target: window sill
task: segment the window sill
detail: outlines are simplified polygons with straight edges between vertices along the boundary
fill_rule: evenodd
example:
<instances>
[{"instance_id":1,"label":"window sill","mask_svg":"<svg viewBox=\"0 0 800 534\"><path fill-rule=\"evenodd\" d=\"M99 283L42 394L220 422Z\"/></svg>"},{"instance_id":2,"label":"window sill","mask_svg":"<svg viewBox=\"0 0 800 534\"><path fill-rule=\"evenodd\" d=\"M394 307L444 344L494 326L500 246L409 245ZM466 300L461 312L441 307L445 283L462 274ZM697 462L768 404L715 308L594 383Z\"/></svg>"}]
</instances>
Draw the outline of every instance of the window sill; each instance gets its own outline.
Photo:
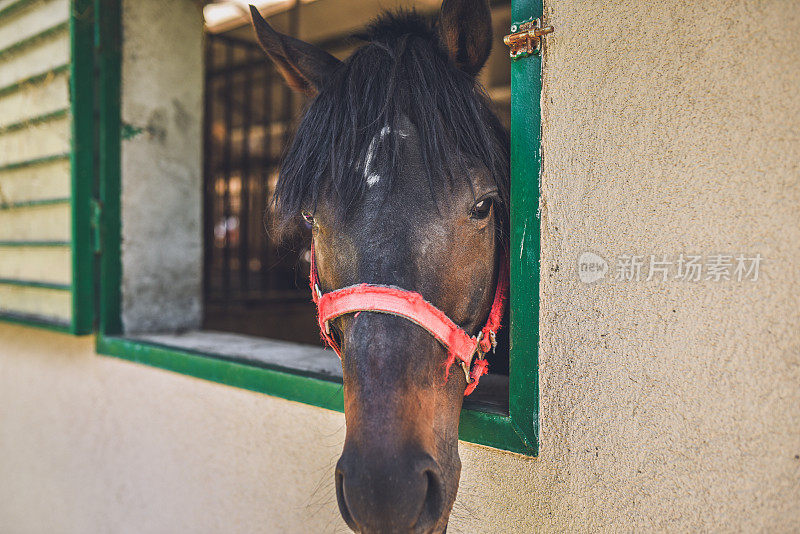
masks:
<instances>
[{"instance_id":1,"label":"window sill","mask_svg":"<svg viewBox=\"0 0 800 534\"><path fill-rule=\"evenodd\" d=\"M141 334L125 336L131 341L195 354L252 366L279 370L336 382L341 384L342 377L341 364L335 353L322 347L233 333L207 330L200 330L173 334Z\"/></svg>"},{"instance_id":2,"label":"window sill","mask_svg":"<svg viewBox=\"0 0 800 534\"><path fill-rule=\"evenodd\" d=\"M123 337L99 335L97 341L97 353L121 358L227 385L250 390L339 412L343 412L343 404L340 362L332 351L312 346L227 333L207 331L195 331L178 334L143 334ZM460 426L460 439L487 446L531 455L532 449L507 415L508 377L487 374L477 391L465 400Z\"/></svg>"}]
</instances>

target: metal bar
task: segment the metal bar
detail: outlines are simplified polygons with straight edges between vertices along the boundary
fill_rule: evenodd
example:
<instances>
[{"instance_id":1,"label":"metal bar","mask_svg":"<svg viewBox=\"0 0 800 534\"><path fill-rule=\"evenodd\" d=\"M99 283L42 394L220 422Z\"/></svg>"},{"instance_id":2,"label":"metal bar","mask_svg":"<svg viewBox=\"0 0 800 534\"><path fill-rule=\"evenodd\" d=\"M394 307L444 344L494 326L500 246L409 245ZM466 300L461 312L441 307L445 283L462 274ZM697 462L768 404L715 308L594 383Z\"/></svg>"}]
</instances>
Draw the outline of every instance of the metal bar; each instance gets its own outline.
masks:
<instances>
[{"instance_id":1,"label":"metal bar","mask_svg":"<svg viewBox=\"0 0 800 534\"><path fill-rule=\"evenodd\" d=\"M308 290L289 290L275 290L267 292L251 291L246 295L241 295L231 296L228 300L232 302L253 304L264 303L273 303L277 304L290 303L309 303Z\"/></svg>"},{"instance_id":2,"label":"metal bar","mask_svg":"<svg viewBox=\"0 0 800 534\"><path fill-rule=\"evenodd\" d=\"M3 87L0 87L0 97L2 97L22 89L30 84L37 84L45 81L50 78L69 72L71 64L63 64L38 74L33 75Z\"/></svg>"},{"instance_id":3,"label":"metal bar","mask_svg":"<svg viewBox=\"0 0 800 534\"><path fill-rule=\"evenodd\" d=\"M259 48L260 46L253 41L241 38L234 37L229 35L221 34L213 34L215 39L223 42L228 45Z\"/></svg>"},{"instance_id":4,"label":"metal bar","mask_svg":"<svg viewBox=\"0 0 800 534\"><path fill-rule=\"evenodd\" d=\"M271 163L273 150L273 140L271 132L271 122L273 118L273 107L274 101L273 94L274 84L273 77L275 70L271 63L265 63L263 67L264 76L263 93L263 105L262 122L266 135L263 146L263 163L259 163L261 192L260 196L263 204L262 213L268 213L269 192L269 178L272 171ZM259 240L261 244L260 289L267 292L270 287L270 271L269 266L272 257L270 240L267 236Z\"/></svg>"},{"instance_id":5,"label":"metal bar","mask_svg":"<svg viewBox=\"0 0 800 534\"><path fill-rule=\"evenodd\" d=\"M68 153L65 153L63 154L58 154L27 160L15 162L0 166L0 172L4 171L13 170L39 165L61 160L68 160L72 154Z\"/></svg>"},{"instance_id":6,"label":"metal bar","mask_svg":"<svg viewBox=\"0 0 800 534\"><path fill-rule=\"evenodd\" d=\"M29 280L10 279L0 278L0 285L10 285L24 287L43 289L61 290L66 291L71 291L72 287L71 284L63 284Z\"/></svg>"},{"instance_id":7,"label":"metal bar","mask_svg":"<svg viewBox=\"0 0 800 534\"><path fill-rule=\"evenodd\" d=\"M0 51L0 59L4 59L8 56L11 56L22 51L26 48L37 44L61 33L65 33L69 27L69 21L64 21L40 32L23 39L1 50Z\"/></svg>"},{"instance_id":8,"label":"metal bar","mask_svg":"<svg viewBox=\"0 0 800 534\"><path fill-rule=\"evenodd\" d=\"M230 258L231 254L230 247L230 234L228 226L231 215L230 204L230 185L232 138L233 109L233 81L230 77L226 79L224 94L224 111L225 137L223 147L223 172L225 187L223 194L223 203L222 212L225 231L223 245L222 280L222 295L228 295L230 288ZM234 59L234 46L228 44L225 58L226 64L231 64Z\"/></svg>"},{"instance_id":9,"label":"metal bar","mask_svg":"<svg viewBox=\"0 0 800 534\"><path fill-rule=\"evenodd\" d=\"M263 157L251 156L250 161L251 170L258 167L268 167L277 165L279 163L280 153L283 147L282 143L278 148L276 155L269 157ZM221 164L211 169L212 172L222 172L224 168ZM273 122L273 125L281 123ZM280 138L278 143L281 143Z\"/></svg>"},{"instance_id":10,"label":"metal bar","mask_svg":"<svg viewBox=\"0 0 800 534\"><path fill-rule=\"evenodd\" d=\"M242 124L243 134L243 143L241 153L241 178L239 224L239 257L240 279L240 291L247 293L249 286L249 259L250 249L249 236L250 216L249 207L250 197L249 193L251 180L250 173L250 140L251 118L251 101L253 97L253 83L252 70L247 70L244 75L242 92L244 96L242 104L242 110L243 120Z\"/></svg>"},{"instance_id":11,"label":"metal bar","mask_svg":"<svg viewBox=\"0 0 800 534\"><path fill-rule=\"evenodd\" d=\"M0 210L9 210L23 208L52 205L63 204L67 204L71 202L70 196L65 198L53 198L32 200L15 202L5 202L0 201Z\"/></svg>"},{"instance_id":12,"label":"metal bar","mask_svg":"<svg viewBox=\"0 0 800 534\"><path fill-rule=\"evenodd\" d=\"M72 242L66 241L36 241L17 240L13 241L0 241L0 247L70 247Z\"/></svg>"},{"instance_id":13,"label":"metal bar","mask_svg":"<svg viewBox=\"0 0 800 534\"><path fill-rule=\"evenodd\" d=\"M213 77L224 76L255 68L269 61L267 57L261 52L262 56L254 61L250 61L236 65L218 69L209 72L208 75Z\"/></svg>"},{"instance_id":14,"label":"metal bar","mask_svg":"<svg viewBox=\"0 0 800 534\"><path fill-rule=\"evenodd\" d=\"M214 65L214 50L216 38L213 34L206 33L205 65L206 69L204 99L204 141L203 158L204 162L203 183L204 196L203 203L203 242L204 248L203 289L204 299L208 301L211 293L213 261L214 255L214 223L215 219L214 208L214 180L212 174L212 170L214 162L212 128L215 118L213 114L213 97L212 92L213 78L209 70Z\"/></svg>"},{"instance_id":15,"label":"metal bar","mask_svg":"<svg viewBox=\"0 0 800 534\"><path fill-rule=\"evenodd\" d=\"M70 110L69 108L64 108L37 116L33 117L14 123L3 126L0 126L0 135L24 129L29 127L64 118L69 116Z\"/></svg>"}]
</instances>

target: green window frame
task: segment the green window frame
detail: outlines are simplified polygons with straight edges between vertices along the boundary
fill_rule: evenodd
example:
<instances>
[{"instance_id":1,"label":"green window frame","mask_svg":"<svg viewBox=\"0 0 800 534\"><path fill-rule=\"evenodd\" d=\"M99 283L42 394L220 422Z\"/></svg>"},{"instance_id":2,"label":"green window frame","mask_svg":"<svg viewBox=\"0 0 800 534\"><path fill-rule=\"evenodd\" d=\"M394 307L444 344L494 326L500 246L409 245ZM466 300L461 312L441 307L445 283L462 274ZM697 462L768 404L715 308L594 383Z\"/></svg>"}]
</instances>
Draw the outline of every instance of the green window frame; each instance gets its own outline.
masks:
<instances>
[{"instance_id":1,"label":"green window frame","mask_svg":"<svg viewBox=\"0 0 800 534\"><path fill-rule=\"evenodd\" d=\"M68 153L52 153L22 160L0 161L0 186L4 173L26 171L61 161L69 161L70 195L13 202L0 202L0 210L13 215L20 210L70 205L70 236L68 240L46 239L0 239L0 253L23 262L22 250L53 251L70 250L71 276L69 281L54 282L20 277L0 278L0 286L44 290L67 295L71 302L69 319L28 313L5 307L0 312L0 320L75 334L88 334L94 330L95 307L94 303L95 255L92 240L92 199L94 184L94 85L92 0L66 0L69 13L67 19L0 49L0 71L6 59L12 61L20 55L52 42L68 32L69 58L66 62L26 76L0 88L0 97L11 97L65 74L69 77L69 102L67 107L32 116L0 128L0 137L65 119L70 121L70 147ZM17 0L0 9L0 24L42 7L38 0Z\"/></svg>"},{"instance_id":2,"label":"green window frame","mask_svg":"<svg viewBox=\"0 0 800 534\"><path fill-rule=\"evenodd\" d=\"M102 245L100 268L98 353L141 363L211 381L332 410L343 412L342 383L304 375L299 371L278 367L258 367L212 357L206 354L127 339L122 334L120 315L120 154L121 132L120 109L120 0L95 0L97 19L98 65L100 77L97 87L99 108L99 202L103 207L100 222ZM461 440L527 455L539 455L538 326L540 236L539 205L541 56L533 55L511 61L512 122L511 129L511 255L509 415L462 409L459 436ZM512 0L512 21L521 22L542 16L541 0Z\"/></svg>"}]
</instances>

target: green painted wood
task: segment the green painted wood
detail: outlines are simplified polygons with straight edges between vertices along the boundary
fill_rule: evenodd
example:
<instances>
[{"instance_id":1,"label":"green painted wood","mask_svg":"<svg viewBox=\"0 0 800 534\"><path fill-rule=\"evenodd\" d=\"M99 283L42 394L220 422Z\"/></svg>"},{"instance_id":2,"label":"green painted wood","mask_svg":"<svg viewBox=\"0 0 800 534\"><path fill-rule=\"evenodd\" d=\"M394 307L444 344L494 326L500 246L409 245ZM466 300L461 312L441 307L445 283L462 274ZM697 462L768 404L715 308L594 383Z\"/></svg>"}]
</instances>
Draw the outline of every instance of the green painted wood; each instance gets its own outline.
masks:
<instances>
[{"instance_id":1,"label":"green painted wood","mask_svg":"<svg viewBox=\"0 0 800 534\"><path fill-rule=\"evenodd\" d=\"M49 289L67 291L71 291L72 287L70 284L63 284L29 280L0 278L0 285L10 285L14 286L35 288L42 289Z\"/></svg>"},{"instance_id":2,"label":"green painted wood","mask_svg":"<svg viewBox=\"0 0 800 534\"><path fill-rule=\"evenodd\" d=\"M0 247L70 247L72 242L66 241L32 241L19 240L15 241L0 241Z\"/></svg>"},{"instance_id":3,"label":"green painted wood","mask_svg":"<svg viewBox=\"0 0 800 534\"><path fill-rule=\"evenodd\" d=\"M95 148L94 85L94 0L71 0L70 23L71 50L70 93L72 113L71 177L72 221L72 333L77 334L87 334L95 330L96 316L96 304L95 285L97 260L92 242L91 210L96 188L94 152Z\"/></svg>"},{"instance_id":4,"label":"green painted wood","mask_svg":"<svg viewBox=\"0 0 800 534\"><path fill-rule=\"evenodd\" d=\"M0 210L9 210L22 208L42 206L63 204L70 203L72 199L68 198L58 198L40 199L7 203L0 202Z\"/></svg>"},{"instance_id":5,"label":"green painted wood","mask_svg":"<svg viewBox=\"0 0 800 534\"><path fill-rule=\"evenodd\" d=\"M0 87L0 98L7 95L21 90L29 85L34 85L44 82L50 78L63 74L70 71L71 64L64 64L56 67L5 86Z\"/></svg>"},{"instance_id":6,"label":"green painted wood","mask_svg":"<svg viewBox=\"0 0 800 534\"><path fill-rule=\"evenodd\" d=\"M1 50L0 51L0 59L4 59L8 57L23 51L27 48L35 46L40 43L54 37L67 32L69 25L67 21L65 21L19 41Z\"/></svg>"},{"instance_id":7,"label":"green painted wood","mask_svg":"<svg viewBox=\"0 0 800 534\"><path fill-rule=\"evenodd\" d=\"M0 172L5 171L12 170L49 163L54 161L65 160L69 159L71 155L68 152L63 154L56 154L33 159L15 162L0 166Z\"/></svg>"},{"instance_id":8,"label":"green painted wood","mask_svg":"<svg viewBox=\"0 0 800 534\"><path fill-rule=\"evenodd\" d=\"M213 357L204 354L118 337L99 335L97 345L98 353L144 364L206 380L303 403L343 413L342 382L312 377L291 369L261 367ZM509 418L497 414L466 410L462 410L459 439L493 447L524 453L528 451L527 446L518 436Z\"/></svg>"},{"instance_id":9,"label":"green painted wood","mask_svg":"<svg viewBox=\"0 0 800 534\"><path fill-rule=\"evenodd\" d=\"M19 53L44 41L64 34L69 28L69 24L64 21L34 35L24 38L0 51L0 60ZM63 332L74 331L74 324L66 324L60 320L49 317L9 312L2 312L0 316L2 320L30 326L36 326ZM11 133L33 127L51 121L69 117L71 109L60 109L0 127L0 135ZM0 97L28 88L34 84L45 83L51 78L68 71L70 65L63 65L0 88ZM0 284L42 289L70 291L74 288L71 284L59 284L34 280L0 279ZM0 172L25 168L54 161L67 159L71 154L56 154L34 159L14 162L0 166ZM69 203L71 199L59 198L50 198L0 204L0 209L6 210L38 206ZM0 21L13 17L25 9L41 4L40 0L20 0L8 5L0 11ZM1 241L0 247L67 247L72 243L49 241ZM91 69L88 77L91 84ZM88 114L91 120L91 107Z\"/></svg>"},{"instance_id":10,"label":"green painted wood","mask_svg":"<svg viewBox=\"0 0 800 534\"><path fill-rule=\"evenodd\" d=\"M69 109L61 109L13 123L4 126L0 126L0 135L24 129L51 121L61 119L67 117L70 111Z\"/></svg>"},{"instance_id":11,"label":"green painted wood","mask_svg":"<svg viewBox=\"0 0 800 534\"><path fill-rule=\"evenodd\" d=\"M113 335L122 333L121 316L121 219L120 210L121 178L120 156L121 144L120 95L121 73L121 13L120 0L94 0L95 14L95 33L97 65L99 76L97 87L97 97L99 112L98 153L99 161L99 196L98 205L102 207L99 225L101 244L99 291L99 332L104 335Z\"/></svg>"},{"instance_id":12,"label":"green painted wood","mask_svg":"<svg viewBox=\"0 0 800 534\"><path fill-rule=\"evenodd\" d=\"M0 89L0 96L23 90L33 84L46 82L52 77L69 72L70 108L58 110L0 127L0 135L28 128L51 121L71 117L71 151L66 154L59 154L3 165L0 172L69 159L71 166L71 198L42 199L2 204L0 209L9 209L67 203L71 204L72 223L70 243L47 241L12 241L0 242L0 246L11 247L37 246L70 246L72 250L72 282L68 285L36 281L0 279L0 283L20 286L72 291L71 323L67 331L76 334L90 333L94 326L95 257L91 243L91 229L89 221L89 207L95 187L94 158L94 8L92 0L70 0L70 20L20 41L0 51L0 58L17 53L44 40L68 31L70 37L71 59L70 63L28 78ZM49 317L15 316L15 322L32 325L41 322L45 327L53 324ZM0 12L0 17L9 15L35 2L22 1L12 4ZM63 324L57 323L56 329L63 332Z\"/></svg>"},{"instance_id":13,"label":"green painted wood","mask_svg":"<svg viewBox=\"0 0 800 534\"><path fill-rule=\"evenodd\" d=\"M41 2L41 0L18 0L8 5L4 8L0 10L0 20L14 15L23 10L36 4Z\"/></svg>"},{"instance_id":14,"label":"green painted wood","mask_svg":"<svg viewBox=\"0 0 800 534\"><path fill-rule=\"evenodd\" d=\"M0 321L29 327L33 327L63 333L70 333L71 329L71 324L46 317L30 315L5 312L0 312Z\"/></svg>"},{"instance_id":15,"label":"green painted wood","mask_svg":"<svg viewBox=\"0 0 800 534\"><path fill-rule=\"evenodd\" d=\"M117 357L191 376L287 399L341 412L343 411L342 383L303 376L290 370L282 371L254 366L158 345L114 337L99 335L97 349L100 354Z\"/></svg>"},{"instance_id":16,"label":"green painted wood","mask_svg":"<svg viewBox=\"0 0 800 534\"><path fill-rule=\"evenodd\" d=\"M539 209L541 56L534 55L511 61L511 211L510 280L511 284L510 301L511 339L509 396L510 418L519 436L527 445L529 454L537 455L539 442L539 398L538 367L540 226ZM541 0L512 0L512 24L542 16Z\"/></svg>"},{"instance_id":17,"label":"green painted wood","mask_svg":"<svg viewBox=\"0 0 800 534\"><path fill-rule=\"evenodd\" d=\"M532 455L531 447L521 437L510 417L493 413L462 409L459 426L459 439L465 441L485 446L521 454Z\"/></svg>"},{"instance_id":18,"label":"green painted wood","mask_svg":"<svg viewBox=\"0 0 800 534\"><path fill-rule=\"evenodd\" d=\"M121 140L120 103L120 21L119 0L106 1L95 0L97 19L96 28L98 45L100 130L100 189L102 244L100 287L100 331L96 341L99 354L117 357L220 383L337 411L343 411L342 384L303 375L295 371L260 367L123 338L120 317L120 144ZM538 189L540 124L539 102L541 61L537 55L512 64L512 178L511 339L510 416L472 410L461 410L459 439L522 454L535 456L538 452L538 340L539 220L537 216L539 193ZM512 10L515 21L541 15L541 0L512 0Z\"/></svg>"}]
</instances>

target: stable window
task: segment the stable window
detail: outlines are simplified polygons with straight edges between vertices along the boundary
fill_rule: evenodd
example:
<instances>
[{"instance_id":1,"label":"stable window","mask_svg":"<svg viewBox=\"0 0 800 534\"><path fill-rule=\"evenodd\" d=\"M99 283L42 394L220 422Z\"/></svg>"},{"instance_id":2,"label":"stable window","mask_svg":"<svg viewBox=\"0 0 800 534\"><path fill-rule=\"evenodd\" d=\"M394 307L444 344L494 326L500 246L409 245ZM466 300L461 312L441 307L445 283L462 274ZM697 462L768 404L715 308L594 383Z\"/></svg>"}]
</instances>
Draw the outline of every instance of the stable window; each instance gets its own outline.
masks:
<instances>
[{"instance_id":1,"label":"stable window","mask_svg":"<svg viewBox=\"0 0 800 534\"><path fill-rule=\"evenodd\" d=\"M307 287L307 235L282 244L271 241L261 221L277 175L280 154L302 101L287 91L263 55L255 48L250 29L225 20L224 13L215 27L234 26L228 30L205 35L202 16L194 1L124 0L98 3L98 154L101 249L99 352L330 409L342 411L341 366L334 353L320 346ZM540 61L537 55L513 61L509 81L507 51L499 45L483 79L512 130L511 320L504 323L512 338L509 375L492 374L465 403L460 429L462 439L527 454L537 453L538 191L538 168ZM360 29L379 8L371 2L319 0L274 13L269 21L279 30L319 44L342 57L353 45L343 37ZM495 33L501 37L513 21L540 14L531 5L515 0L512 6L496 7ZM436 6L421 3L415 7L433 13Z\"/></svg>"}]
</instances>

